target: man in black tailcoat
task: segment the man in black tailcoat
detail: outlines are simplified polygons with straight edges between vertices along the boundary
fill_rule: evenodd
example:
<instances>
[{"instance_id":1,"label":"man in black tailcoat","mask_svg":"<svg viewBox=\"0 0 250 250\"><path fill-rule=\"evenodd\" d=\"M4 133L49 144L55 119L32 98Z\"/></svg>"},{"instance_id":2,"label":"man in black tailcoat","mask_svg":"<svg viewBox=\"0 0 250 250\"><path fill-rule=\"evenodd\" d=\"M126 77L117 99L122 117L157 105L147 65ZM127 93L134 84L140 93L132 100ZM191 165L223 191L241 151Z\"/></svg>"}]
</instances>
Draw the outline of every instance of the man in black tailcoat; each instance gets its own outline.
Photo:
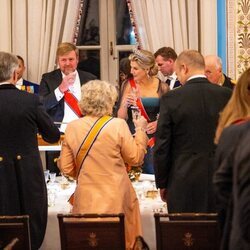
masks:
<instances>
[{"instance_id":1,"label":"man in black tailcoat","mask_svg":"<svg viewBox=\"0 0 250 250\"><path fill-rule=\"evenodd\" d=\"M161 197L163 201L167 201L169 212L211 212L215 211L214 195L212 189L213 162L215 150L215 146L213 142L220 111L224 108L231 95L231 90L226 88L211 84L206 78L204 74L205 65L203 56L198 51L192 50L182 51L175 63L175 71L183 87L170 91L163 96L160 103L160 112L156 135L156 142L154 150L154 160L156 184L160 191Z\"/></svg>"},{"instance_id":2,"label":"man in black tailcoat","mask_svg":"<svg viewBox=\"0 0 250 250\"><path fill-rule=\"evenodd\" d=\"M18 61L17 57L8 53L0 52L0 143L0 215L29 215L30 228L32 249L38 250L42 243L45 233L47 221L47 193L43 169L38 148L37 136L38 130L45 141L52 143L57 142L60 137L60 132L46 112L37 95L31 94L16 88Z\"/></svg>"}]
</instances>

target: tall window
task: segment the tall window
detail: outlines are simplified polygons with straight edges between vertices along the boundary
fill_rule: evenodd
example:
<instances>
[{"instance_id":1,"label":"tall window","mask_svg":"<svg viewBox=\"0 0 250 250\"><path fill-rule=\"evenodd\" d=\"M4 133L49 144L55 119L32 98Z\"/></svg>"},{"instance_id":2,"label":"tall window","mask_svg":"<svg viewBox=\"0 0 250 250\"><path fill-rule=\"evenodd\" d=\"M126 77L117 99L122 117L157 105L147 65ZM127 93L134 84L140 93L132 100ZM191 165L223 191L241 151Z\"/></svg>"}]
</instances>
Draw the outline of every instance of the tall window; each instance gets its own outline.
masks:
<instances>
[{"instance_id":1,"label":"tall window","mask_svg":"<svg viewBox=\"0 0 250 250\"><path fill-rule=\"evenodd\" d=\"M80 51L80 59L78 68L95 74L98 78L116 83L119 83L119 61L123 58L128 56L134 48L136 43L130 19L126 0L86 0L84 2L82 19L80 23L79 34L77 41L77 45Z\"/></svg>"}]
</instances>

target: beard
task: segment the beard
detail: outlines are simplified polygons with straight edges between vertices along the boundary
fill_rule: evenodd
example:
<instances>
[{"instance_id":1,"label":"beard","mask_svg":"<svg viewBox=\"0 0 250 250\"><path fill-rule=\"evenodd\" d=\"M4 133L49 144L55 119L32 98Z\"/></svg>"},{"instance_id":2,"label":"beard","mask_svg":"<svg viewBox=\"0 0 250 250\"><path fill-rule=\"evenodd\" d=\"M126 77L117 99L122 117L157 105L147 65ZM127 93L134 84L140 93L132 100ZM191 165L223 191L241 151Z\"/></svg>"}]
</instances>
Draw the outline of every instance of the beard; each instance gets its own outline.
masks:
<instances>
[{"instance_id":1,"label":"beard","mask_svg":"<svg viewBox=\"0 0 250 250\"><path fill-rule=\"evenodd\" d=\"M62 71L65 75L67 75L71 73L75 72L76 69L72 67L64 67Z\"/></svg>"}]
</instances>

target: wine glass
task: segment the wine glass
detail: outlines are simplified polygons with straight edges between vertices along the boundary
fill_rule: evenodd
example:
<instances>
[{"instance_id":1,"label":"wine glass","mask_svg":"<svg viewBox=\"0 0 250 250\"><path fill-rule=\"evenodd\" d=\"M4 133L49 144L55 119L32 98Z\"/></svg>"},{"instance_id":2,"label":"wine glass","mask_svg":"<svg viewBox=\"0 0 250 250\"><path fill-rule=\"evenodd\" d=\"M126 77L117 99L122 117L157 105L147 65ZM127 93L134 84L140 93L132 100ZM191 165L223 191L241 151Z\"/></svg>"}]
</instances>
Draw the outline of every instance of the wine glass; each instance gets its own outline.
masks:
<instances>
[{"instance_id":1,"label":"wine glass","mask_svg":"<svg viewBox=\"0 0 250 250\"><path fill-rule=\"evenodd\" d=\"M56 194L56 190L51 188L49 188L48 191L48 206L51 207L55 206Z\"/></svg>"}]
</instances>

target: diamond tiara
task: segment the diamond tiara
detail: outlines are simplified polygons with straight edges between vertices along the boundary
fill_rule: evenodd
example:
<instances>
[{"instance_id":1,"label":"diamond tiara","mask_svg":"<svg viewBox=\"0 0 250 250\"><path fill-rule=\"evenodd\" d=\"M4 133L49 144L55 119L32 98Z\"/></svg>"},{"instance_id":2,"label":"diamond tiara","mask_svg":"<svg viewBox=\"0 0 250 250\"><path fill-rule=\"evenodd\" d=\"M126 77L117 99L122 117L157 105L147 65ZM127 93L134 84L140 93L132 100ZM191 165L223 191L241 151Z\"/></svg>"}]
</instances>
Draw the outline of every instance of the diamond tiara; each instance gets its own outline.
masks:
<instances>
[{"instance_id":1,"label":"diamond tiara","mask_svg":"<svg viewBox=\"0 0 250 250\"><path fill-rule=\"evenodd\" d=\"M145 55L138 49L135 48L133 51L133 53L137 58L143 62L150 63L150 58L149 58Z\"/></svg>"}]
</instances>

